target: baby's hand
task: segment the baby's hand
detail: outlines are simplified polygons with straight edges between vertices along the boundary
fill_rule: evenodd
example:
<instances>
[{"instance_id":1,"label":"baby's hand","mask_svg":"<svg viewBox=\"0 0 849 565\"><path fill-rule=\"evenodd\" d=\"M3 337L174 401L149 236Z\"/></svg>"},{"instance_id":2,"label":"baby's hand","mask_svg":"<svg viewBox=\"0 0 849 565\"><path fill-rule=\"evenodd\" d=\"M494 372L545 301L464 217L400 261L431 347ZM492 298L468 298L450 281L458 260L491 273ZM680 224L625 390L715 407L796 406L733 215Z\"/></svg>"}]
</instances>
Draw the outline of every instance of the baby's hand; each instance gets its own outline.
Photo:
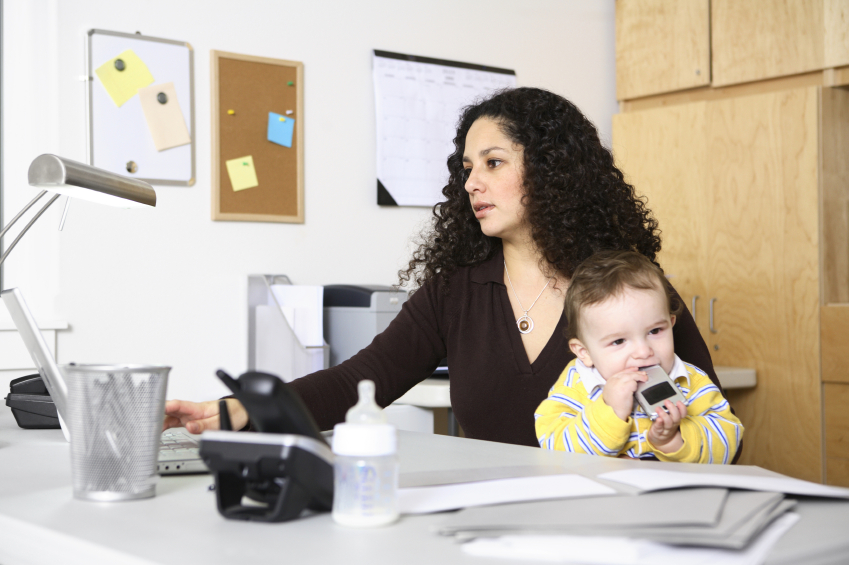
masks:
<instances>
[{"instance_id":1,"label":"baby's hand","mask_svg":"<svg viewBox=\"0 0 849 565\"><path fill-rule=\"evenodd\" d=\"M626 370L615 375L608 379L605 384L602 395L604 402L613 409L617 416L624 421L627 421L632 411L634 400L634 394L639 383L649 380L645 372L632 370Z\"/></svg>"},{"instance_id":2,"label":"baby's hand","mask_svg":"<svg viewBox=\"0 0 849 565\"><path fill-rule=\"evenodd\" d=\"M652 445L663 453L673 453L679 450L683 445L683 440L680 433L680 421L687 416L687 407L680 401L675 405L669 400L665 400L664 405L668 413L662 409L657 410L658 415L648 432L648 438Z\"/></svg>"}]
</instances>

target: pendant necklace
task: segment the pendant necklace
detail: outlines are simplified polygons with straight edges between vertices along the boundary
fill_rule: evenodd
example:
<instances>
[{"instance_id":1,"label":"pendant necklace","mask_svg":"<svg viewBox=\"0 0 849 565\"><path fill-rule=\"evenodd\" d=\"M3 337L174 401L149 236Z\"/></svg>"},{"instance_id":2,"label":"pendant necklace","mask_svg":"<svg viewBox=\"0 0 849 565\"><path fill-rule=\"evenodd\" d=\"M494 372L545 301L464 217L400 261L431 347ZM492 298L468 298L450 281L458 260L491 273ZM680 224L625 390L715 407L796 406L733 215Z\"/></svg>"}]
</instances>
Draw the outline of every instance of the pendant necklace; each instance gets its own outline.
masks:
<instances>
[{"instance_id":1,"label":"pendant necklace","mask_svg":"<svg viewBox=\"0 0 849 565\"><path fill-rule=\"evenodd\" d=\"M520 308L525 314L516 321L520 333L527 334L533 330L534 326L533 320L529 317L528 313L534 306L550 283L551 279L549 278L546 284L537 297L528 309L524 309L512 283L506 264L506 259L504 264L509 284L519 304Z\"/></svg>"}]
</instances>

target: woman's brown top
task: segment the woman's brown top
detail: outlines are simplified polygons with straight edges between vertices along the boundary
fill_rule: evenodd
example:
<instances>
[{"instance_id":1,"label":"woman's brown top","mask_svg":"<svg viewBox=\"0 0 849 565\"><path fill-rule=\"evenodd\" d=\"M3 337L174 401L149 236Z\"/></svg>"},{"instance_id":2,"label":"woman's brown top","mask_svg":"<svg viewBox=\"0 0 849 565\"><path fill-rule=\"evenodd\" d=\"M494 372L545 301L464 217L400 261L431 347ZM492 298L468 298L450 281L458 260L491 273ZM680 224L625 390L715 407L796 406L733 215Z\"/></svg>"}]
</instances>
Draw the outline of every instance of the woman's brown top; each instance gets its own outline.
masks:
<instances>
[{"instance_id":1,"label":"woman's brown top","mask_svg":"<svg viewBox=\"0 0 849 565\"><path fill-rule=\"evenodd\" d=\"M574 358L563 333L568 322L562 316L552 336L534 363L530 363L521 340L503 279L503 255L499 252L491 259L474 266L461 268L450 275L450 292L446 295L435 281L428 282L412 295L387 329L375 338L371 344L349 360L335 367L306 376L290 383L304 399L322 430L344 420L345 413L357 401L357 381L368 378L376 383L376 401L382 406L388 405L431 374L443 358L447 358L453 411L466 436L471 438L538 447L534 427L534 412L565 367ZM708 350L690 314L685 309L673 328L675 351L679 358L702 368L719 387Z\"/></svg>"}]
</instances>

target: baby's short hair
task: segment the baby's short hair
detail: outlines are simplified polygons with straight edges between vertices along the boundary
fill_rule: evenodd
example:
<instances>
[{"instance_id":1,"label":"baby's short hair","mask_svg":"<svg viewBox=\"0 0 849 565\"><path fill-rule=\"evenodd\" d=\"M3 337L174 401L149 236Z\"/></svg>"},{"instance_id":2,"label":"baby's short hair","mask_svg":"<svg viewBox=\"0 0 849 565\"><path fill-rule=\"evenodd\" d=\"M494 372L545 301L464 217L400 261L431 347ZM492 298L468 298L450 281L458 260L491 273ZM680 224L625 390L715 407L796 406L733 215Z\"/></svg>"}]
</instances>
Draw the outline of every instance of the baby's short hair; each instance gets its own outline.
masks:
<instances>
[{"instance_id":1,"label":"baby's short hair","mask_svg":"<svg viewBox=\"0 0 849 565\"><path fill-rule=\"evenodd\" d=\"M656 289L661 290L666 294L670 315L678 316L683 309L683 304L660 268L643 255L632 251L609 250L596 253L584 261L575 269L566 294L564 309L567 321L566 336L567 340L578 337L581 320L581 311L584 307L600 303L607 299L620 293L626 288L645 290Z\"/></svg>"}]
</instances>

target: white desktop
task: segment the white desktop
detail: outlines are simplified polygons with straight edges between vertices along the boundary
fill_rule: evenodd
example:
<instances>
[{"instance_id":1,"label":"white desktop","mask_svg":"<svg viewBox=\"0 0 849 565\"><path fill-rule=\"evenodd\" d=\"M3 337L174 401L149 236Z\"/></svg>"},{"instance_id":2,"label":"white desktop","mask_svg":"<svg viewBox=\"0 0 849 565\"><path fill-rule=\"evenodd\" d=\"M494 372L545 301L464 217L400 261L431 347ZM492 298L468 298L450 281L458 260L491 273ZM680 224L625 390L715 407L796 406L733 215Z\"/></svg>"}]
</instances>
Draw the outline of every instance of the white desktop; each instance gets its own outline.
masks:
<instances>
[{"instance_id":1,"label":"white desktop","mask_svg":"<svg viewBox=\"0 0 849 565\"><path fill-rule=\"evenodd\" d=\"M231 565L235 562L337 563L372 565L376 563L521 563L516 560L487 560L466 555L452 538L437 535L432 529L450 517L449 513L403 516L396 525L373 529L351 529L334 524L328 512L284 523L266 524L226 520L218 513L210 475L162 477L154 499L106 504L72 499L68 445L59 430L25 430L17 428L8 410L0 412L0 563L7 565L47 563L75 563L146 564L196 563ZM518 469L562 467L564 471L594 478L601 473L638 467L775 477L779 475L755 467L737 466L729 467L640 462L552 452L534 448L411 432L400 432L399 450L402 483L426 475L431 477L472 470L498 472ZM802 518L775 545L765 563L839 563L849 561L849 540L846 535L849 518L849 501L801 498L795 510ZM638 505L628 511L641 511Z\"/></svg>"}]
</instances>

